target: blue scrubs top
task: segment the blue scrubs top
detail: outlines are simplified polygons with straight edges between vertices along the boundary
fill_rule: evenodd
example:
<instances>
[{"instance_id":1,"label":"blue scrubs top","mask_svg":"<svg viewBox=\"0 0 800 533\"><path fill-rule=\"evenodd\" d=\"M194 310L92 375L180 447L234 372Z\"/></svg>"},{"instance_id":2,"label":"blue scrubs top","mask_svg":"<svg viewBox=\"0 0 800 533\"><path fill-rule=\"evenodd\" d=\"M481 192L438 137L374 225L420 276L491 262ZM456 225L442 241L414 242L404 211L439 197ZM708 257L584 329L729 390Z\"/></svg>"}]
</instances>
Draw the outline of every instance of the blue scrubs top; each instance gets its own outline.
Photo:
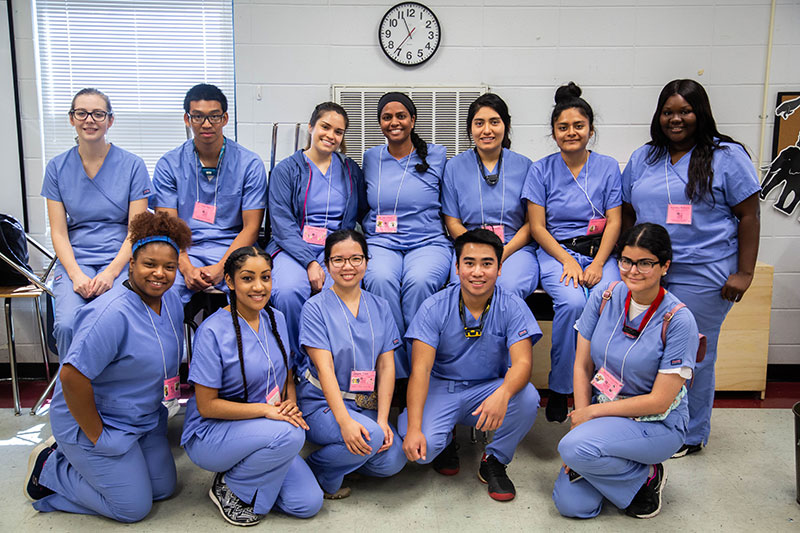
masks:
<instances>
[{"instance_id":1,"label":"blue scrubs top","mask_svg":"<svg viewBox=\"0 0 800 533\"><path fill-rule=\"evenodd\" d=\"M577 178L573 176L563 159L559 151L536 161L530 168L522 193L522 197L546 209L546 229L558 241L586 235L590 220L596 218L604 218L607 211L621 205L621 178L618 162L611 157L592 152Z\"/></svg>"},{"instance_id":2,"label":"blue scrubs top","mask_svg":"<svg viewBox=\"0 0 800 533\"><path fill-rule=\"evenodd\" d=\"M602 316L598 315L603 292L598 290L592 293L576 326L580 334L591 342L591 357L597 371L604 366L624 383L620 394L626 397L650 393L654 382L660 370L671 370L685 367L694 368L699 339L698 329L692 313L685 307L676 312L667 328L666 343L662 342L661 335L664 315L681 302L668 291L637 340L622 333L625 301L629 291L625 283L618 283L613 290L612 296L604 308ZM664 419L664 424L684 430L689 420L688 397L685 396L678 407ZM642 313L626 323L637 330L646 313Z\"/></svg>"},{"instance_id":3,"label":"blue scrubs top","mask_svg":"<svg viewBox=\"0 0 800 533\"><path fill-rule=\"evenodd\" d=\"M342 227L342 223L349 194L350 183L346 183L347 179L346 173L342 171L342 166L338 157L333 156L328 169L324 175L309 158L304 155L305 162L310 170L311 176L304 176L310 183L307 190L307 195L304 200L306 218L305 223L311 226L327 228L329 232L335 231ZM323 246L312 245L321 251Z\"/></svg>"},{"instance_id":4,"label":"blue scrubs top","mask_svg":"<svg viewBox=\"0 0 800 533\"><path fill-rule=\"evenodd\" d=\"M379 145L364 152L363 165L369 209L362 222L368 243L399 251L407 251L429 244L450 245L442 226L440 195L446 159L446 147L428 143L428 154L426 159L430 167L424 174L418 173L414 166L422 161L415 151L398 161L390 154L386 145ZM397 215L398 233L376 233L376 223L379 207L381 215ZM380 200L377 194L380 182Z\"/></svg>"},{"instance_id":5,"label":"blue scrubs top","mask_svg":"<svg viewBox=\"0 0 800 533\"><path fill-rule=\"evenodd\" d=\"M509 242L525 223L527 204L521 197L523 186L532 162L527 157L503 148L499 180L495 185L490 185L484 180L480 171L478 159L474 150L466 150L446 163L442 195L442 212L446 215L460 219L463 225L469 230L486 225L504 225L504 244ZM497 170L484 167L487 176Z\"/></svg>"},{"instance_id":6,"label":"blue scrubs top","mask_svg":"<svg viewBox=\"0 0 800 533\"><path fill-rule=\"evenodd\" d=\"M732 211L733 207L761 190L753 163L743 147L737 144L722 142L721 148L714 150L712 161L713 175L711 196L707 195L700 201L691 201L686 197L685 188L688 181L688 169L693 149L673 165L668 154L651 164L647 162L650 145L644 145L634 152L622 175L623 200L631 204L636 212L637 223L652 222L666 227L672 240L674 262L700 264L713 262L730 257L738 252L738 220ZM692 224L666 224L669 197L673 204L692 204ZM666 192L669 183L669 196Z\"/></svg>"},{"instance_id":7,"label":"blue scrubs top","mask_svg":"<svg viewBox=\"0 0 800 533\"><path fill-rule=\"evenodd\" d=\"M76 318L75 334L68 353L61 360L61 365L70 364L91 380L96 406L104 425L130 435L130 445L141 435L153 430L157 426L163 398L163 384L165 377L172 378L178 374L178 367L183 351L183 307L176 292L169 289L163 296L160 316L151 310L134 291L122 284L115 286L80 309ZM67 407L59 377L50 409L50 420L54 436L60 441L76 443L81 430ZM154 323L157 335L153 330Z\"/></svg>"},{"instance_id":8,"label":"blue scrubs top","mask_svg":"<svg viewBox=\"0 0 800 533\"><path fill-rule=\"evenodd\" d=\"M401 345L400 336L387 301L381 297L362 290L358 313L355 317L332 289L326 289L308 300L303 307L300 322L300 343L303 349L298 362L298 375L302 376L308 368L317 379L318 373L305 348L310 347L329 351L332 353L336 377L341 391L349 391L350 383L350 374L352 370L366 371L375 370L377 359L380 354L396 349ZM306 388L314 394L318 393L320 399L325 399L322 391L312 387Z\"/></svg>"},{"instance_id":9,"label":"blue scrubs top","mask_svg":"<svg viewBox=\"0 0 800 533\"><path fill-rule=\"evenodd\" d=\"M216 176L210 180L200 174L200 163L194 148L193 140L189 140L164 155L156 165L153 177L154 194L150 199L150 207L174 208L178 210L178 216L187 223L192 231L193 247L201 247L205 244L228 246L243 228L242 211L265 209L267 184L265 167L259 156L227 138L221 165ZM216 194L216 216L213 224L191 218L197 201L210 205L215 205L215 190Z\"/></svg>"},{"instance_id":10,"label":"blue scrubs top","mask_svg":"<svg viewBox=\"0 0 800 533\"><path fill-rule=\"evenodd\" d=\"M436 354L431 374L435 378L458 381L483 381L504 377L511 364L509 348L521 340L530 338L534 345L542 336L542 332L528 307L521 298L496 286L489 311L485 319L482 335L476 338L466 338L459 311L460 284L454 284L434 294L425 300L409 326L405 336L406 340L419 340L435 348ZM466 327L476 327L481 323L465 308Z\"/></svg>"},{"instance_id":11,"label":"blue scrubs top","mask_svg":"<svg viewBox=\"0 0 800 533\"><path fill-rule=\"evenodd\" d=\"M148 197L151 192L151 183L145 164L141 158L112 144L100 169L92 180L86 174L76 146L52 159L46 167L41 193L45 198L63 203L67 216L67 227L70 241L76 261L80 264L96 266L107 265L115 258L127 235L130 202Z\"/></svg>"},{"instance_id":12,"label":"blue scrubs top","mask_svg":"<svg viewBox=\"0 0 800 533\"><path fill-rule=\"evenodd\" d=\"M244 398L244 390L235 332L230 311L219 309L198 327L193 345L193 356L188 379L193 383L216 389L220 398ZM257 335L243 318L237 317L240 329L249 403L266 403L267 394L277 386L283 392L287 371L275 334L272 330L267 312L261 310ZM216 421L202 417L197 408L195 396L188 401L181 443L182 446L195 435L204 438L210 425ZM273 309L278 333L285 346L289 346L285 318L281 312Z\"/></svg>"}]
</instances>

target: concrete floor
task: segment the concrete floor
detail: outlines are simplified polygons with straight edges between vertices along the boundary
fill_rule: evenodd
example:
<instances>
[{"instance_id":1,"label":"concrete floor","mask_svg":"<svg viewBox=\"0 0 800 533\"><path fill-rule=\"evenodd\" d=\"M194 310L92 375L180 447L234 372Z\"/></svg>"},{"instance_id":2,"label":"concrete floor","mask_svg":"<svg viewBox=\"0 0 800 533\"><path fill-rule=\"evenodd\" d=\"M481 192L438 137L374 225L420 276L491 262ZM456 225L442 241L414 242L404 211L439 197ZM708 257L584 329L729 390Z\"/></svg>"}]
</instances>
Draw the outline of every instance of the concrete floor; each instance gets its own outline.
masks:
<instances>
[{"instance_id":1,"label":"concrete floor","mask_svg":"<svg viewBox=\"0 0 800 533\"><path fill-rule=\"evenodd\" d=\"M569 427L546 422L541 411L534 427L519 448L508 472L517 489L517 499L505 504L492 501L475 475L483 444L470 444L466 428L460 428L462 471L452 479L437 474L429 467L411 464L393 479L364 479L351 483L353 495L344 501L326 501L319 515L307 521L276 514L267 516L257 528L284 532L301 531L350 532L371 531L440 531L444 532L547 531L690 531L800 531L800 506L795 500L794 430L793 415L789 409L714 409L712 445L699 454L668 462L669 477L661 514L648 522L627 517L609 503L599 517L586 521L562 518L555 509L550 496L560 462L555 445ZM133 528L139 531L213 531L229 528L207 496L212 474L193 465L178 444L183 418L180 414L170 422L170 436L178 470L178 489L171 499L155 504L151 514L141 523L126 526L101 517L35 512L21 493L28 454L34 445L50 435L46 416L14 416L11 409L0 409L0 463L7 465L6 475L1 478L0 531L17 533L51 531L65 532L114 531Z\"/></svg>"}]
</instances>

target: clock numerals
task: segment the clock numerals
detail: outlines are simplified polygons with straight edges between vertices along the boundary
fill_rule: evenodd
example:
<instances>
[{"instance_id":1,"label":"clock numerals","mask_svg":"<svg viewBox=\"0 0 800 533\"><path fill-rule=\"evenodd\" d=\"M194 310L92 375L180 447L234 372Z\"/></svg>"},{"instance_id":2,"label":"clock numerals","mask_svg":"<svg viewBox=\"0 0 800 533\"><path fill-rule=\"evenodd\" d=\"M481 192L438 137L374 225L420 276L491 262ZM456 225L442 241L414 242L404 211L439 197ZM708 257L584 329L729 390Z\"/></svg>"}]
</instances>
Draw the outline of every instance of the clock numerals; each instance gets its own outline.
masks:
<instances>
[{"instance_id":1,"label":"clock numerals","mask_svg":"<svg viewBox=\"0 0 800 533\"><path fill-rule=\"evenodd\" d=\"M441 38L439 23L432 11L425 6L415 2L404 2L393 7L384 16L379 28L379 42L385 54L393 61L402 65L411 66L420 64L431 58L438 48Z\"/></svg>"}]
</instances>

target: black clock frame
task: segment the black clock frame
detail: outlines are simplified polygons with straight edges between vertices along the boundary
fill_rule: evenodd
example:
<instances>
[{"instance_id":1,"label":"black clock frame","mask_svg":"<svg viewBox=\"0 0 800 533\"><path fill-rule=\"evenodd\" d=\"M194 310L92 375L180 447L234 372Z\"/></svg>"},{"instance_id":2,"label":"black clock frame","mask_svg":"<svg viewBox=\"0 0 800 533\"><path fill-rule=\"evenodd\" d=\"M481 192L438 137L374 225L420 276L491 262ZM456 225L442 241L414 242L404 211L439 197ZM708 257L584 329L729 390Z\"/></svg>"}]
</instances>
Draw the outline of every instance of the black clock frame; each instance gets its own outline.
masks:
<instances>
[{"instance_id":1,"label":"black clock frame","mask_svg":"<svg viewBox=\"0 0 800 533\"><path fill-rule=\"evenodd\" d=\"M441 24L433 10L427 6L418 2L400 2L394 5L384 13L380 20L377 31L378 43L380 48L384 54L392 63L405 68L413 68L421 66L431 59L435 55L442 43L442 37L443 33ZM430 12L439 29L439 37L437 46L429 56L420 62L412 65L405 64L398 61L388 52L382 44L381 37L381 25L389 13L401 5L407 5L409 4L418 6Z\"/></svg>"}]
</instances>

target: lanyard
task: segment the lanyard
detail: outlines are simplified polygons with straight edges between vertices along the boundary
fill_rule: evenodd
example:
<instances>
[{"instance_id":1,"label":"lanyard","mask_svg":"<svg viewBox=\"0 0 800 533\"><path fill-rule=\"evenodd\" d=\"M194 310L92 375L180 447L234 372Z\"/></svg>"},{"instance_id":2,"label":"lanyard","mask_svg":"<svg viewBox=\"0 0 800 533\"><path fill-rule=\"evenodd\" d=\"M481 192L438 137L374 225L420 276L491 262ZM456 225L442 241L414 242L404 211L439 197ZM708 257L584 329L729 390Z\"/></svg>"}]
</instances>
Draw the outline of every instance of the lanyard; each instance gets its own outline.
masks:
<instances>
[{"instance_id":1,"label":"lanyard","mask_svg":"<svg viewBox=\"0 0 800 533\"><path fill-rule=\"evenodd\" d=\"M221 172L221 166L227 142L227 138L223 137L223 144L218 157L217 168L216 166L217 172L215 184L214 199L213 205L216 207L217 201L217 194L218 184L220 180ZM200 189L199 184L199 177L201 164L199 158L196 147L194 149L196 168L196 200L199 204L199 193Z\"/></svg>"},{"instance_id":2,"label":"lanyard","mask_svg":"<svg viewBox=\"0 0 800 533\"><path fill-rule=\"evenodd\" d=\"M150 311L152 310L142 301L154 332L155 332L161 351L165 380L169 378L166 363L165 351L161 340ZM175 337L178 348L178 358L181 358L181 346L171 316L168 306L162 302L162 307L166 309L167 315Z\"/></svg>"},{"instance_id":3,"label":"lanyard","mask_svg":"<svg viewBox=\"0 0 800 533\"><path fill-rule=\"evenodd\" d=\"M466 324L465 308L463 300L463 295L459 290L459 313L464 329L465 338L476 338L481 336L487 314L490 308L493 295L488 299L485 307L481 315L479 325L477 328L473 327L468 327Z\"/></svg>"},{"instance_id":4,"label":"lanyard","mask_svg":"<svg viewBox=\"0 0 800 533\"><path fill-rule=\"evenodd\" d=\"M584 173L584 186L581 185L577 177L574 180L576 184L581 190L584 194L592 209L594 215L595 213L599 215L600 218L605 218L604 213L595 207L588 193L588 183L589 165L590 153L587 159L583 169Z\"/></svg>"},{"instance_id":5,"label":"lanyard","mask_svg":"<svg viewBox=\"0 0 800 533\"><path fill-rule=\"evenodd\" d=\"M668 199L668 205L672 205L670 190L669 186L668 169L668 165L670 157L669 150L665 155L665 180L666 188ZM687 199L690 206L692 203L692 199L691 198Z\"/></svg>"},{"instance_id":6,"label":"lanyard","mask_svg":"<svg viewBox=\"0 0 800 533\"><path fill-rule=\"evenodd\" d=\"M384 151L387 145L383 145L379 155L379 172L377 188L377 215L380 216L380 195L382 172L382 160ZM413 148L407 157L407 161L401 178L396 197L393 214L396 216L397 209L400 193L406 174L410 162L411 156L414 152Z\"/></svg>"},{"instance_id":7,"label":"lanyard","mask_svg":"<svg viewBox=\"0 0 800 533\"><path fill-rule=\"evenodd\" d=\"M331 288L340 306L343 315L348 326L348 331L351 343L351 347L353 352L353 369L358 371L357 366L356 350L351 325L343 304L341 298ZM375 359L377 355L375 349L375 335L370 311L367 303L363 296L363 292L359 299L359 303L363 302L367 312L370 328L372 340L371 365L368 370L373 370L375 367ZM361 307L359 304L359 310Z\"/></svg>"},{"instance_id":8,"label":"lanyard","mask_svg":"<svg viewBox=\"0 0 800 533\"><path fill-rule=\"evenodd\" d=\"M502 164L502 150L501 150L497 165L501 168L499 168L502 184L502 194L500 216L500 225L503 226L504 218L505 191L506 181L504 177L505 168ZM480 179L478 179L478 188L480 201L481 215L481 226L482 228L485 224L484 210L482 192L482 185ZM481 176L486 183L490 185L486 175L484 166L476 147L475 149L475 153Z\"/></svg>"},{"instance_id":9,"label":"lanyard","mask_svg":"<svg viewBox=\"0 0 800 533\"><path fill-rule=\"evenodd\" d=\"M327 228L329 210L331 193L333 157L332 155L328 170L322 177L327 178L328 184L327 198L325 216L324 228ZM303 213L303 227L305 227L307 220L307 208L308 192L310 188L313 173L310 159L308 160L309 176L304 200ZM304 157L308 157L304 155Z\"/></svg>"},{"instance_id":10,"label":"lanyard","mask_svg":"<svg viewBox=\"0 0 800 533\"><path fill-rule=\"evenodd\" d=\"M270 371L276 387L278 386L277 377L277 373L273 365L269 352L269 347L266 332L264 338L264 343L262 343L258 334L244 317L237 310L237 314L242 318L256 338L257 341L268 360L269 366L267 370L267 392L269 392L270 378ZM259 324L261 320L259 316Z\"/></svg>"},{"instance_id":11,"label":"lanyard","mask_svg":"<svg viewBox=\"0 0 800 533\"><path fill-rule=\"evenodd\" d=\"M661 303L666 292L664 288L660 287L658 295L654 301L649 307L642 321L638 330L632 328L628 328L636 333L634 342L628 349L625 354L622 361L620 375L620 381L624 384L624 368L627 357L636 344L641 339L642 335L652 316ZM623 310L615 325L611 330L604 352L603 368L606 368L607 356L608 348L616 330L623 318L627 321L627 316L629 309L631 294L629 290ZM623 333L630 338L634 337L625 330L626 326L623 321Z\"/></svg>"}]
</instances>

